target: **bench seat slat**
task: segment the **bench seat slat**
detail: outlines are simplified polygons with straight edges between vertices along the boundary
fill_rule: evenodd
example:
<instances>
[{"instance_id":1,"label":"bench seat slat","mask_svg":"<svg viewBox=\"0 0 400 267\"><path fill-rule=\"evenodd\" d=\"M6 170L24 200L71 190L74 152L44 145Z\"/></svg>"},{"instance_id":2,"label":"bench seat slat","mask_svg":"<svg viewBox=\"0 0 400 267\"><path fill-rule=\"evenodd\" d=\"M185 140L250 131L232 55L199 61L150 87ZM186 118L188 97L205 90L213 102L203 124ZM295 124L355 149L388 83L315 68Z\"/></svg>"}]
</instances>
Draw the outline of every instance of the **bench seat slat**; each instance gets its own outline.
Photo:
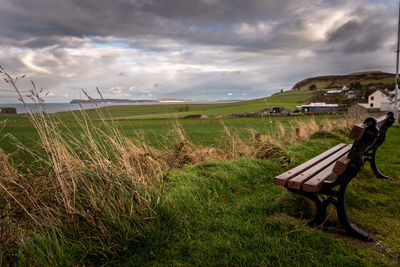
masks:
<instances>
[{"instance_id":1,"label":"bench seat slat","mask_svg":"<svg viewBox=\"0 0 400 267\"><path fill-rule=\"evenodd\" d=\"M302 191L309 192L317 192L321 190L323 185L323 181L328 179L334 175L333 170L335 164L330 164L327 168L323 170L307 181L303 184Z\"/></svg>"},{"instance_id":2,"label":"bench seat slat","mask_svg":"<svg viewBox=\"0 0 400 267\"><path fill-rule=\"evenodd\" d=\"M306 192L318 192L322 189L324 181L329 179L334 176L342 174L345 170L351 159L347 158L347 154L344 154L339 160L332 164L328 166L328 167L317 174L303 184L302 190ZM340 167L340 169L337 169L338 162L341 162Z\"/></svg>"},{"instance_id":3,"label":"bench seat slat","mask_svg":"<svg viewBox=\"0 0 400 267\"><path fill-rule=\"evenodd\" d=\"M316 165L289 180L288 185L289 188L300 190L302 185L309 179L324 169L328 166L334 163L340 158L347 153L348 153L351 148L352 144L346 146L332 155L322 161Z\"/></svg>"},{"instance_id":4,"label":"bench seat slat","mask_svg":"<svg viewBox=\"0 0 400 267\"><path fill-rule=\"evenodd\" d=\"M346 144L339 144L334 147L313 158L298 166L286 172L279 175L274 178L273 182L278 185L283 186L287 185L288 181L293 177L306 170L312 167L316 164L320 162L346 146Z\"/></svg>"}]
</instances>

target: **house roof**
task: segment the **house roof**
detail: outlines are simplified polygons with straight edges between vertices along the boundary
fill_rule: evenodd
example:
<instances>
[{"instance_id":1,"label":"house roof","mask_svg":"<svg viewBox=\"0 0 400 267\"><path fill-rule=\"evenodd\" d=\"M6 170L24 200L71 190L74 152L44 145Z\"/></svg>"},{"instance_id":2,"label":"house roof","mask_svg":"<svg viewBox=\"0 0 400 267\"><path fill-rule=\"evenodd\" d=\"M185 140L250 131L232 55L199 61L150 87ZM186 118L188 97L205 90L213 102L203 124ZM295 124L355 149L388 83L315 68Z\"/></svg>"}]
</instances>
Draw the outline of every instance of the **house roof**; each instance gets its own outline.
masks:
<instances>
[{"instance_id":1,"label":"house roof","mask_svg":"<svg viewBox=\"0 0 400 267\"><path fill-rule=\"evenodd\" d=\"M373 93L369 94L371 95L377 92L378 91L379 91L388 97L390 97L390 93L386 91L381 89L379 89L375 90Z\"/></svg>"},{"instance_id":2,"label":"house roof","mask_svg":"<svg viewBox=\"0 0 400 267\"><path fill-rule=\"evenodd\" d=\"M338 104L329 104L322 102L318 102L316 103L311 103L307 105L297 106L298 107L338 107Z\"/></svg>"},{"instance_id":3,"label":"house roof","mask_svg":"<svg viewBox=\"0 0 400 267\"><path fill-rule=\"evenodd\" d=\"M368 103L368 99L366 98L361 98L363 99L359 99L358 102L359 103Z\"/></svg>"}]
</instances>

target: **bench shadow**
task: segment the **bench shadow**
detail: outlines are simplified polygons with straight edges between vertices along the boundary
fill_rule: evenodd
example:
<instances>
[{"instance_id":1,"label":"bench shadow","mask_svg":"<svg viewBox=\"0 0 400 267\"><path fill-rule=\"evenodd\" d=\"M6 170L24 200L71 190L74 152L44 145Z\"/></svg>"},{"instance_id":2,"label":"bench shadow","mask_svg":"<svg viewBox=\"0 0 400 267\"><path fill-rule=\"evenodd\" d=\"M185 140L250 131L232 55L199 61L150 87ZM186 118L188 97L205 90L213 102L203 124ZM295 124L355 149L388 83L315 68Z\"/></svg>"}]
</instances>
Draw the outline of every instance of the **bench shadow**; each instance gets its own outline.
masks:
<instances>
[{"instance_id":1,"label":"bench shadow","mask_svg":"<svg viewBox=\"0 0 400 267\"><path fill-rule=\"evenodd\" d=\"M280 212L292 217L303 221L307 224L313 219L316 213L316 208L313 202L307 198L299 195L292 194L289 192L285 192L278 200ZM379 241L373 242L365 241L349 235L341 226L338 219L335 208L331 204L327 209L327 217L325 222L317 228L332 237L340 239L362 247L370 248L374 248L378 250L378 251L382 251L382 246ZM378 232L374 229L355 223L355 225L359 226L375 236ZM317 229L314 227L310 227L310 229Z\"/></svg>"}]
</instances>

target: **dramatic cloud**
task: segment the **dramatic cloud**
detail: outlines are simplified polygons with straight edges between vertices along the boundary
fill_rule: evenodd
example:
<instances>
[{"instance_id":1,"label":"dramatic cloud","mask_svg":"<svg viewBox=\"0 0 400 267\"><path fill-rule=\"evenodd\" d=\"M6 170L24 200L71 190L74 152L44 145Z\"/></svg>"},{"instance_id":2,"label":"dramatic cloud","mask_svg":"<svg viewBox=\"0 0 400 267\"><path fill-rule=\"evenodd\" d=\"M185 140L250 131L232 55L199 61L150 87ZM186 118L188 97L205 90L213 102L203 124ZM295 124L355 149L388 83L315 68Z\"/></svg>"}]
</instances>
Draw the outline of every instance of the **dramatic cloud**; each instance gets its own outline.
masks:
<instances>
[{"instance_id":1,"label":"dramatic cloud","mask_svg":"<svg viewBox=\"0 0 400 267\"><path fill-rule=\"evenodd\" d=\"M289 89L297 81L307 77L325 74L342 74L356 71L378 69L385 71L394 71L394 47L396 40L397 7L392 1L342 0L302 0L292 1L258 0L93 0L0 0L0 64L14 74L25 74L39 85L51 91L50 101L65 101L80 97L79 89L83 88L94 95L98 86L106 97L139 99L169 97L200 99L245 99L266 96L281 89ZM0 87L0 102L14 101L16 97L3 83ZM22 86L27 86L28 80Z\"/></svg>"}]
</instances>

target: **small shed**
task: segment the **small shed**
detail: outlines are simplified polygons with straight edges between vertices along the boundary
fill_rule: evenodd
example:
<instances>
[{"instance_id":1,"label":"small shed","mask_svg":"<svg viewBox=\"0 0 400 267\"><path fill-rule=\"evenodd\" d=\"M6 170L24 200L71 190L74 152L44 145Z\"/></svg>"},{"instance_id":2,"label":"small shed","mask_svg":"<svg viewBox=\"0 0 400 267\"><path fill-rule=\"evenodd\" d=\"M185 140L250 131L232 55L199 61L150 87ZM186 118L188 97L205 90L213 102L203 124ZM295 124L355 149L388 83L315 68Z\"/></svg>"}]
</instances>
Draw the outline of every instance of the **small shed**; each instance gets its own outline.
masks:
<instances>
[{"instance_id":1,"label":"small shed","mask_svg":"<svg viewBox=\"0 0 400 267\"><path fill-rule=\"evenodd\" d=\"M17 114L17 112L16 108L12 107L0 107L0 114Z\"/></svg>"},{"instance_id":2,"label":"small shed","mask_svg":"<svg viewBox=\"0 0 400 267\"><path fill-rule=\"evenodd\" d=\"M274 107L271 112L272 113L281 113L281 111L280 107Z\"/></svg>"}]
</instances>

